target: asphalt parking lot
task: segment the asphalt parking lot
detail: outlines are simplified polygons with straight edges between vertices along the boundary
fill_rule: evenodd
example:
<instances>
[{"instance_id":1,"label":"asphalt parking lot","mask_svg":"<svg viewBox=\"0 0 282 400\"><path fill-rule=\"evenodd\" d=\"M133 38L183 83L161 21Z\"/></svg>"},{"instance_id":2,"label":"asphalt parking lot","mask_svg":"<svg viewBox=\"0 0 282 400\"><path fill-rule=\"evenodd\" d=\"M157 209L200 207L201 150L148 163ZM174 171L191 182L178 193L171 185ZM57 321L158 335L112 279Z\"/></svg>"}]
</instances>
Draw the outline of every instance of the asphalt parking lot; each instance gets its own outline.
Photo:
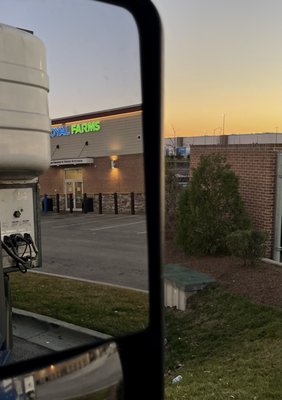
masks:
<instances>
[{"instance_id":1,"label":"asphalt parking lot","mask_svg":"<svg viewBox=\"0 0 282 400\"><path fill-rule=\"evenodd\" d=\"M39 272L89 280L97 282L122 286L140 290L147 290L148 286L146 231L145 217L141 215L103 215L78 213L68 214L61 214L49 213L41 216L41 225L43 266L35 272ZM68 330L64 333L55 329L54 333L47 323L39 322L35 319L32 323L28 318L15 314L13 318L14 343L13 352L13 360L19 360L26 359L49 353L56 349L51 346L65 346L65 342L69 343L73 333ZM82 343L81 334L73 337L73 343ZM55 326L53 322L51 328Z\"/></svg>"},{"instance_id":2,"label":"asphalt parking lot","mask_svg":"<svg viewBox=\"0 0 282 400\"><path fill-rule=\"evenodd\" d=\"M121 215L84 213L62 214L48 213L41 216L41 223L43 266L39 271L78 278L87 279L99 282L123 286L143 290L148 290L147 253L147 246L146 241L147 237L145 215Z\"/></svg>"}]
</instances>

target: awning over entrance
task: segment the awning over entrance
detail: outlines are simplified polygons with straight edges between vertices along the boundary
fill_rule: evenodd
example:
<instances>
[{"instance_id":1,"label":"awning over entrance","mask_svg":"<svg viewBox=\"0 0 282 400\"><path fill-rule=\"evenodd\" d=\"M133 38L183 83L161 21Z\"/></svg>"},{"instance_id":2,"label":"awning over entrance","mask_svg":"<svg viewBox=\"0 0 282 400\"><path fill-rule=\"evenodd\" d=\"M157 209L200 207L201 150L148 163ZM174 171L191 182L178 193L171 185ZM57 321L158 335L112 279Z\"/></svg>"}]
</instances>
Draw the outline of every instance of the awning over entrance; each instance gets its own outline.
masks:
<instances>
[{"instance_id":1,"label":"awning over entrance","mask_svg":"<svg viewBox=\"0 0 282 400\"><path fill-rule=\"evenodd\" d=\"M90 158L89 157L85 158L81 158L65 159L52 160L50 164L50 166L54 166L71 165L76 165L89 164L93 164L94 162L94 158Z\"/></svg>"}]
</instances>

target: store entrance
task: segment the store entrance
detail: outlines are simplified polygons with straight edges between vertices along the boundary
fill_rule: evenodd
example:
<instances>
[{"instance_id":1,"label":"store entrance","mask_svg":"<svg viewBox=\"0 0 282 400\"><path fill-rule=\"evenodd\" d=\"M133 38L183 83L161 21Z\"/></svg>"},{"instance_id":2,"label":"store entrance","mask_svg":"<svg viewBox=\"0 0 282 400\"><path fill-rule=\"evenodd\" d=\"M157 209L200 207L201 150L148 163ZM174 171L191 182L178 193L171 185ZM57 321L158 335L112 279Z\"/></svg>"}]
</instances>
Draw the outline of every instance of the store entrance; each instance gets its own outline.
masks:
<instances>
[{"instance_id":1,"label":"store entrance","mask_svg":"<svg viewBox=\"0 0 282 400\"><path fill-rule=\"evenodd\" d=\"M71 207L71 199L73 202L73 210L76 211L81 211L82 207L83 193L82 169L67 169L69 170L65 170L65 192L66 206L66 210L69 211Z\"/></svg>"}]
</instances>

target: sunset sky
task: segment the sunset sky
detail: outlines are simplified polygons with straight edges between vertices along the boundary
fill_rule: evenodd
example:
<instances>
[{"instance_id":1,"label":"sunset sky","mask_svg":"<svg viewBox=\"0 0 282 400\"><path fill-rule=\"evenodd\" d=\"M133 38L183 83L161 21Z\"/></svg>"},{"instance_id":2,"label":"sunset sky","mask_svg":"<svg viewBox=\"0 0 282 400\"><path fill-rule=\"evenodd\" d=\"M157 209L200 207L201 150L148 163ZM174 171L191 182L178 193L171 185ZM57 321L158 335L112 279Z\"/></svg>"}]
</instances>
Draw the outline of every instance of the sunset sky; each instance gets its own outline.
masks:
<instances>
[{"instance_id":1,"label":"sunset sky","mask_svg":"<svg viewBox=\"0 0 282 400\"><path fill-rule=\"evenodd\" d=\"M163 20L165 45L165 136L172 136L175 132L176 136L214 134L219 134L224 127L225 133L274 132L282 130L282 0L153 0Z\"/></svg>"},{"instance_id":2,"label":"sunset sky","mask_svg":"<svg viewBox=\"0 0 282 400\"><path fill-rule=\"evenodd\" d=\"M224 133L282 132L282 0L153 0L161 16L164 34L164 136L210 135ZM40 0L0 0L1 22L34 30L35 34L43 40L47 49L48 73L50 77L50 112L51 118L124 106L141 102L139 75L138 36L134 21L125 13L97 3L93 12L93 2L77 0Z\"/></svg>"}]
</instances>

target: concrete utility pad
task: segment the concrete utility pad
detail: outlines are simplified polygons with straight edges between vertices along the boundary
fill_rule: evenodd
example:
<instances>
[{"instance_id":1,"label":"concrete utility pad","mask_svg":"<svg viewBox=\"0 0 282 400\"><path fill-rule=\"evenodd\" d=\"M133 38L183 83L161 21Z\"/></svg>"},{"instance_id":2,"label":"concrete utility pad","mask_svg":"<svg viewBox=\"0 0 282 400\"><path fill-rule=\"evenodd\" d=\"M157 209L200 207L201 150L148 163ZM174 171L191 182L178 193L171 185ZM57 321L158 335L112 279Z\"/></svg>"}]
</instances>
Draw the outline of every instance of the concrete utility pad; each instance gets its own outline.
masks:
<instances>
[{"instance_id":1,"label":"concrete utility pad","mask_svg":"<svg viewBox=\"0 0 282 400\"><path fill-rule=\"evenodd\" d=\"M191 268L182 266L178 264L165 264L164 267L164 286L165 302L165 306L170 307L175 307L185 312L186 308L187 298L192 294L197 291L202 289L208 285L215 282L215 279L206 274L196 271Z\"/></svg>"}]
</instances>

